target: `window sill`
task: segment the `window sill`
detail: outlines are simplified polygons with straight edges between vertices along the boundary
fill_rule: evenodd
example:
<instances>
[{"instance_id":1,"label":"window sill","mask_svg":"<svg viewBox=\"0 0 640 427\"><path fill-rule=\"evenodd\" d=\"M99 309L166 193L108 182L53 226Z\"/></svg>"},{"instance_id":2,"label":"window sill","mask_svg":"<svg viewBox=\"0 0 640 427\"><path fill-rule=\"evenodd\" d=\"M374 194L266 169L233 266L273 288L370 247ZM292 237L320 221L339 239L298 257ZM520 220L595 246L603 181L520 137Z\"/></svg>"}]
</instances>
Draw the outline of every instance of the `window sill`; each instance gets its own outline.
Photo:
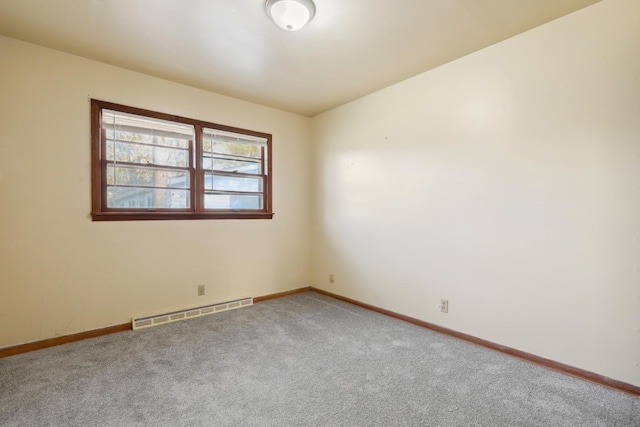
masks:
<instances>
[{"instance_id":1,"label":"window sill","mask_svg":"<svg viewBox=\"0 0 640 427\"><path fill-rule=\"evenodd\" d=\"M184 220L241 219L272 219L274 213L270 212L231 211L223 211L219 212L200 212L196 213L190 212L114 212L91 212L92 221L126 221L149 220Z\"/></svg>"}]
</instances>

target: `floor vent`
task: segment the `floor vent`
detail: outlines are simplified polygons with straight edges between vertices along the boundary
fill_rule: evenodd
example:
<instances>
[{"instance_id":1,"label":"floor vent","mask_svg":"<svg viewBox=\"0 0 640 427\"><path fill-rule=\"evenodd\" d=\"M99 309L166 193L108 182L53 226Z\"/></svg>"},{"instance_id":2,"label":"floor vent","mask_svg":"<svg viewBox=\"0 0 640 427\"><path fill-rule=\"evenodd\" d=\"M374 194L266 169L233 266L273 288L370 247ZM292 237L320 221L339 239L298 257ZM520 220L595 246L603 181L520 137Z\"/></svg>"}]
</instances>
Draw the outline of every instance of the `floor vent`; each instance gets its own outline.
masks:
<instances>
[{"instance_id":1,"label":"floor vent","mask_svg":"<svg viewBox=\"0 0 640 427\"><path fill-rule=\"evenodd\" d=\"M137 318L133 318L132 323L132 329L136 330L187 319L235 309L247 306L253 305L253 299L250 297L240 299L187 309L172 312Z\"/></svg>"}]
</instances>

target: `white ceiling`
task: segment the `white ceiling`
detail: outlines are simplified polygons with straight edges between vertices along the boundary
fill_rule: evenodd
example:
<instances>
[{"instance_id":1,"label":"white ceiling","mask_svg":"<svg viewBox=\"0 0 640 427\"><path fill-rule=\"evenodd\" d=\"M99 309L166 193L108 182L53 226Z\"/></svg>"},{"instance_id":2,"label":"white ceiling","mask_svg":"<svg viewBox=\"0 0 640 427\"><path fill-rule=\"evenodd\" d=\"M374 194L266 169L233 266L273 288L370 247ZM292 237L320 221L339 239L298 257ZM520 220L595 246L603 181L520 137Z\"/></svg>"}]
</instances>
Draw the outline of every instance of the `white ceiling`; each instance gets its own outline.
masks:
<instances>
[{"instance_id":1,"label":"white ceiling","mask_svg":"<svg viewBox=\"0 0 640 427\"><path fill-rule=\"evenodd\" d=\"M192 86L305 115L312 116L468 54L599 1L591 0L315 0L317 11L315 18L303 29L290 33L280 30L264 12L264 0L0 0L0 34Z\"/></svg>"}]
</instances>

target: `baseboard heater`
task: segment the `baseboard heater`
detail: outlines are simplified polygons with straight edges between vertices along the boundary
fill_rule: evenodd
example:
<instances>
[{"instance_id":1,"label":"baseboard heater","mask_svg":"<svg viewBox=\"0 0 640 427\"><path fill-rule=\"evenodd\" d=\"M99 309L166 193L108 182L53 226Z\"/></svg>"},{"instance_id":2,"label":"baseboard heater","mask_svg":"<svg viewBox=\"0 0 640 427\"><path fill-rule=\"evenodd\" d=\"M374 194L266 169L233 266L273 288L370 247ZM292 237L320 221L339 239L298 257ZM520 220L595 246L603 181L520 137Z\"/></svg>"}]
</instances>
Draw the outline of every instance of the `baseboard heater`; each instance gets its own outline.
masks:
<instances>
[{"instance_id":1,"label":"baseboard heater","mask_svg":"<svg viewBox=\"0 0 640 427\"><path fill-rule=\"evenodd\" d=\"M160 325L216 313L253 305L253 297L248 297L239 299L197 307L165 313L142 317L132 319L132 329L136 330Z\"/></svg>"}]
</instances>

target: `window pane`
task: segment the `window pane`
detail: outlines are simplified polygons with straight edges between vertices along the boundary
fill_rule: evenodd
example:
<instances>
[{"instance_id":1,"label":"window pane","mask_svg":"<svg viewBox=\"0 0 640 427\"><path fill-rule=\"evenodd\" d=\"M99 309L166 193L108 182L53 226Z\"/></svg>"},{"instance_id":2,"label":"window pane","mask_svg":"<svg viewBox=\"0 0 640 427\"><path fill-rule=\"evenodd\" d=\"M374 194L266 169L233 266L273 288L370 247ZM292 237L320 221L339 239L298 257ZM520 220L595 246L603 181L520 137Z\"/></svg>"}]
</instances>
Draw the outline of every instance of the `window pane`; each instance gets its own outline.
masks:
<instances>
[{"instance_id":1,"label":"window pane","mask_svg":"<svg viewBox=\"0 0 640 427\"><path fill-rule=\"evenodd\" d=\"M248 192L261 192L263 191L261 178L257 178L238 176L212 175L210 172L205 175L205 189L210 190Z\"/></svg>"},{"instance_id":2,"label":"window pane","mask_svg":"<svg viewBox=\"0 0 640 427\"><path fill-rule=\"evenodd\" d=\"M140 187L113 187L109 186L107 189L107 206L110 208L138 208L161 209L184 209L190 207L189 190L171 189L159 189Z\"/></svg>"},{"instance_id":3,"label":"window pane","mask_svg":"<svg viewBox=\"0 0 640 427\"><path fill-rule=\"evenodd\" d=\"M267 139L236 133L210 129L205 129L203 137L203 151L206 153L215 153L254 158L258 159L262 157L262 147L266 146Z\"/></svg>"},{"instance_id":4,"label":"window pane","mask_svg":"<svg viewBox=\"0 0 640 427\"><path fill-rule=\"evenodd\" d=\"M188 148L188 141L194 139L194 131L192 125L185 124L167 121L160 119L113 111L104 109L102 112L102 126L107 132L107 139L117 139L129 141L141 142L150 144L184 148Z\"/></svg>"},{"instance_id":5,"label":"window pane","mask_svg":"<svg viewBox=\"0 0 640 427\"><path fill-rule=\"evenodd\" d=\"M186 150L150 145L107 140L106 147L106 152L107 160L119 162L124 162L146 164L151 164L181 167L189 167L189 152Z\"/></svg>"},{"instance_id":6,"label":"window pane","mask_svg":"<svg viewBox=\"0 0 640 427\"><path fill-rule=\"evenodd\" d=\"M190 188L189 176L189 172L185 171L174 171L162 169L129 167L122 167L107 165L107 185L112 186L128 186L151 187L161 187Z\"/></svg>"},{"instance_id":7,"label":"window pane","mask_svg":"<svg viewBox=\"0 0 640 427\"><path fill-rule=\"evenodd\" d=\"M233 172L237 172L251 174L261 174L261 164L259 161L239 160L229 158L204 156L203 161L203 169L208 170L214 169L218 171Z\"/></svg>"},{"instance_id":8,"label":"window pane","mask_svg":"<svg viewBox=\"0 0 640 427\"><path fill-rule=\"evenodd\" d=\"M260 146L255 144L238 143L218 141L214 140L212 146L212 150L214 153L235 155L247 157L257 158L261 158L261 153Z\"/></svg>"},{"instance_id":9,"label":"window pane","mask_svg":"<svg viewBox=\"0 0 640 427\"><path fill-rule=\"evenodd\" d=\"M231 195L209 194L205 194L205 209L262 209L262 196L258 195Z\"/></svg>"},{"instance_id":10,"label":"window pane","mask_svg":"<svg viewBox=\"0 0 640 427\"><path fill-rule=\"evenodd\" d=\"M141 133L144 132L152 132L152 131L140 129L138 131L132 130L125 131L117 127L111 127L106 129L106 135L107 139L112 140L128 141L146 144L178 148L187 149L189 145L189 141L194 139L191 135L186 135L183 137L173 137L168 134L162 135L154 135L150 133Z\"/></svg>"},{"instance_id":11,"label":"window pane","mask_svg":"<svg viewBox=\"0 0 640 427\"><path fill-rule=\"evenodd\" d=\"M203 137L203 144L202 142L203 148L203 152L207 153L211 152L212 143L212 139L210 135L206 135L206 133Z\"/></svg>"}]
</instances>

